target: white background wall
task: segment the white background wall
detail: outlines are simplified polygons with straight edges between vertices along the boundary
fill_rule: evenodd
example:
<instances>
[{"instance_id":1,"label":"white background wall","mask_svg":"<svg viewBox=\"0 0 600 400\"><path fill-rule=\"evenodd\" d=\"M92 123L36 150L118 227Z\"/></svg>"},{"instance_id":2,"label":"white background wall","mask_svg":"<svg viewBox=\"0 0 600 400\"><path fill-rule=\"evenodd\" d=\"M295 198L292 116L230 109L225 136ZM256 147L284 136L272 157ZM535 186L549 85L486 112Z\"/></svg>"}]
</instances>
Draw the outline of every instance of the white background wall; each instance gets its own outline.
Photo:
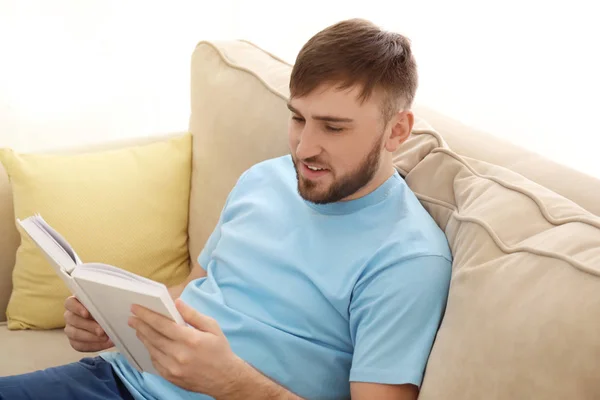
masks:
<instances>
[{"instance_id":1,"label":"white background wall","mask_svg":"<svg viewBox=\"0 0 600 400\"><path fill-rule=\"evenodd\" d=\"M417 100L459 119L585 172L600 177L600 162L595 154L600 143L600 99L600 58L597 50L600 33L595 2L580 0L563 3L533 0L492 2L471 0L423 0L408 2L373 0L360 2L311 0L296 2L265 0L229 0L208 2L196 0L0 0L0 146L9 146L26 151L186 129L189 111L189 65L191 52L198 40L246 38L292 62L297 52L310 36L326 26L344 18L360 16L407 35L412 39L420 70L421 82Z\"/></svg>"}]
</instances>

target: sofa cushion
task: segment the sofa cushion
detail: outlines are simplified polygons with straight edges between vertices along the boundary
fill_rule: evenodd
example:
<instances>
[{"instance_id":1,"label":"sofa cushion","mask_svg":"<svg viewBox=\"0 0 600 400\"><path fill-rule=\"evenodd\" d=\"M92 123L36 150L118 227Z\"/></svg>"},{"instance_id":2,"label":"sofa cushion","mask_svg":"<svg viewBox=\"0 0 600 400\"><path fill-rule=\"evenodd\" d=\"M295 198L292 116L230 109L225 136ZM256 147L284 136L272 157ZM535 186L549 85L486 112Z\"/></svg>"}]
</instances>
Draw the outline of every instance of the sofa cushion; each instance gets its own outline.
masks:
<instances>
[{"instance_id":1,"label":"sofa cushion","mask_svg":"<svg viewBox=\"0 0 600 400\"><path fill-rule=\"evenodd\" d=\"M191 166L191 136L186 134L149 144L88 153L68 154L20 154L6 149L0 152L0 159L7 169L13 193L15 216L21 220L38 212L69 241L84 262L88 261L108 263L169 285L175 284L185 279L189 272L188 240L187 236ZM64 300L70 292L28 236L23 233L17 253L13 277L13 288L7 311L9 329L50 329L64 326Z\"/></svg>"},{"instance_id":2,"label":"sofa cushion","mask_svg":"<svg viewBox=\"0 0 600 400\"><path fill-rule=\"evenodd\" d=\"M94 356L99 353L81 353L74 350L70 345L63 331L58 329L41 331L28 330L16 331L8 330L4 322L0 326L0 342L2 346L0 354L0 377L26 373L55 366L77 361L84 357Z\"/></svg>"},{"instance_id":3,"label":"sofa cushion","mask_svg":"<svg viewBox=\"0 0 600 400\"><path fill-rule=\"evenodd\" d=\"M451 118L421 104L415 107L415 113L440 134L451 149L459 155L484 161L488 163L504 167L525 177L573 201L595 215L600 216L600 182L598 178L573 169L531 151L524 149L501 138L484 133L472 127ZM582 190L582 188L598 188L595 190ZM543 132L539 135L543 137Z\"/></svg>"},{"instance_id":4,"label":"sofa cushion","mask_svg":"<svg viewBox=\"0 0 600 400\"><path fill-rule=\"evenodd\" d=\"M600 341L598 337L600 306L600 218L561 196L507 169L480 161L459 156L447 147L440 136L421 121L413 135L398 152L395 161L411 188L446 233L454 255L453 273L447 309L428 362L420 399L500 399L519 398L562 399L566 398L589 399L600 398Z\"/></svg>"},{"instance_id":5,"label":"sofa cushion","mask_svg":"<svg viewBox=\"0 0 600 400\"><path fill-rule=\"evenodd\" d=\"M287 126L289 115L286 105L287 84L291 68L288 64L246 42L229 41L225 42L200 42L194 52L192 58L190 132L194 134L193 165L190 210L190 257L195 263L203 246L215 226L227 196L244 170L261 161L288 153L287 138Z\"/></svg>"}]
</instances>

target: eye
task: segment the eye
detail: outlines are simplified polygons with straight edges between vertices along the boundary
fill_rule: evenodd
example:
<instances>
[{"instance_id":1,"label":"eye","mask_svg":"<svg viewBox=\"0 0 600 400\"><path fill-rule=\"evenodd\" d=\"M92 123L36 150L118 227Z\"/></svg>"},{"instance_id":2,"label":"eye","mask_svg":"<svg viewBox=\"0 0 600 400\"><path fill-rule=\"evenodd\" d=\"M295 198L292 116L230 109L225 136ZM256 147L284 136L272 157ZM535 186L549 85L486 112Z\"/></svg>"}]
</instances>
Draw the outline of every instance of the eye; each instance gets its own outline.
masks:
<instances>
[{"instance_id":1,"label":"eye","mask_svg":"<svg viewBox=\"0 0 600 400\"><path fill-rule=\"evenodd\" d=\"M341 132L345 129L344 128L338 127L334 127L326 124L325 129L331 132Z\"/></svg>"},{"instance_id":2,"label":"eye","mask_svg":"<svg viewBox=\"0 0 600 400\"><path fill-rule=\"evenodd\" d=\"M300 117L296 116L293 116L292 118L295 122L299 123L303 123L304 121L304 119Z\"/></svg>"}]
</instances>

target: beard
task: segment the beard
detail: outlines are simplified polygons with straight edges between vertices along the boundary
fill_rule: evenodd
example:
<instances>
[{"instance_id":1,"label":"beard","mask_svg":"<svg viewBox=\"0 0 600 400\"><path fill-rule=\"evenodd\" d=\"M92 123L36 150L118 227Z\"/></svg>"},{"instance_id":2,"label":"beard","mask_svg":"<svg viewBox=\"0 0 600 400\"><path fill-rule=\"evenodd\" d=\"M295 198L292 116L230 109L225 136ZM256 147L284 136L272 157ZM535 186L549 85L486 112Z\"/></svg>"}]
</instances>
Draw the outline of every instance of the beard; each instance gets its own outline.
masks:
<instances>
[{"instance_id":1,"label":"beard","mask_svg":"<svg viewBox=\"0 0 600 400\"><path fill-rule=\"evenodd\" d=\"M320 189L320 184L311 180L304 178L299 171L298 161L294 158L294 165L298 182L298 192L303 199L316 204L324 204L336 202L354 194L370 182L373 178L379 168L381 145L383 141L383 134L374 145L358 167L352 172L338 178L333 175L333 181L326 190ZM312 163L321 164L316 157L312 157L303 161L308 164ZM328 173L333 174L332 169Z\"/></svg>"}]
</instances>

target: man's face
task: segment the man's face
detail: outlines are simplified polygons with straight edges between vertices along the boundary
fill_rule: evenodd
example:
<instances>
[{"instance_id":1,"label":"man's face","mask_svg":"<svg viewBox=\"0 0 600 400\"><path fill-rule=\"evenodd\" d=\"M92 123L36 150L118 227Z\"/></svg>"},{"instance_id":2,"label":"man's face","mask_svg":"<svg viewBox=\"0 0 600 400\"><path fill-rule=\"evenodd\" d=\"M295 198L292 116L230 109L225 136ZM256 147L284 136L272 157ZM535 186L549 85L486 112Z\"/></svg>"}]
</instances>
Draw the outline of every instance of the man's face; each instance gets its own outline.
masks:
<instances>
[{"instance_id":1,"label":"man's face","mask_svg":"<svg viewBox=\"0 0 600 400\"><path fill-rule=\"evenodd\" d=\"M381 167L380 160L384 149L385 127L381 111L382 97L375 92L367 101L361 103L358 98L360 87L342 90L330 85L322 85L304 97L291 99L289 107L292 112L288 133L290 149L298 179L298 191L304 199L316 203L327 203L353 199L360 196L361 189L370 182Z\"/></svg>"}]
</instances>

